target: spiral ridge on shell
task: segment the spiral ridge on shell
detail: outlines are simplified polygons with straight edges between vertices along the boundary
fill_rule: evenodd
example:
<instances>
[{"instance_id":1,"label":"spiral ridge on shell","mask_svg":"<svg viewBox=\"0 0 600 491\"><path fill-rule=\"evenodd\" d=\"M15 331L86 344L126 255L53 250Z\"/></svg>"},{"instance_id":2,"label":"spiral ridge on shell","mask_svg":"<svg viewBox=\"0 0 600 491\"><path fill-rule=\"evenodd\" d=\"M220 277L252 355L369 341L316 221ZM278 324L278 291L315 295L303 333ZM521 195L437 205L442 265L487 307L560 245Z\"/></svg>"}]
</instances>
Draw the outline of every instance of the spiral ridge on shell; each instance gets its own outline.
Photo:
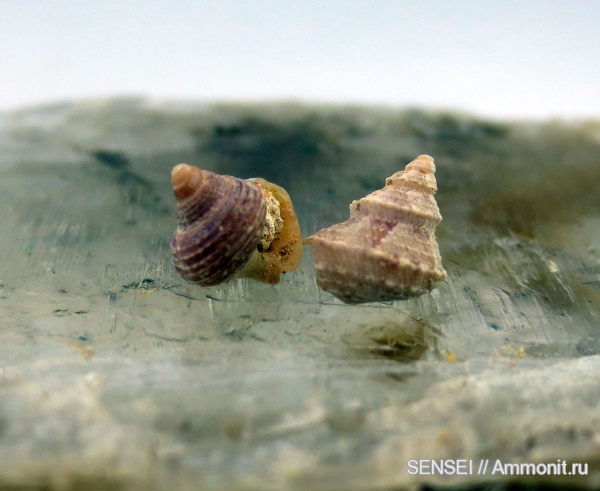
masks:
<instances>
[{"instance_id":1,"label":"spiral ridge on shell","mask_svg":"<svg viewBox=\"0 0 600 491\"><path fill-rule=\"evenodd\" d=\"M184 164L178 164L171 172L174 193L177 200L177 215L178 225L170 244L175 268L180 275L188 281L205 286L216 285L232 278L249 261L261 238L267 210L260 186L254 183L229 176L224 176Z\"/></svg>"},{"instance_id":2,"label":"spiral ridge on shell","mask_svg":"<svg viewBox=\"0 0 600 491\"><path fill-rule=\"evenodd\" d=\"M430 156L421 155L407 166L387 179L385 187L351 203L349 220L322 230L305 240L313 249L318 285L346 303L400 300L420 295L430 290L446 277L435 235L435 229L442 219L434 195L437 190L434 161Z\"/></svg>"}]
</instances>

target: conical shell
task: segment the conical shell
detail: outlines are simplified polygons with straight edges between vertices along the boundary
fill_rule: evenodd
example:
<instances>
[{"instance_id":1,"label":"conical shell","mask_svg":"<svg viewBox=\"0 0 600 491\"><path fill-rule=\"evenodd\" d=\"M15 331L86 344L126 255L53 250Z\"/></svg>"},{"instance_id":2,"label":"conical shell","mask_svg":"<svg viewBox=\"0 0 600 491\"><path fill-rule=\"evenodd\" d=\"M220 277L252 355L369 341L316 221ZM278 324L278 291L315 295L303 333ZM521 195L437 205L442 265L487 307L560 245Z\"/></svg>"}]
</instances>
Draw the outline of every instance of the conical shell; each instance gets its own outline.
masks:
<instances>
[{"instance_id":1,"label":"conical shell","mask_svg":"<svg viewBox=\"0 0 600 491\"><path fill-rule=\"evenodd\" d=\"M235 275L249 260L260 240L267 211L260 186L233 177L220 175L181 163L172 170L172 181L177 204L177 214L178 226L171 242L174 264L177 271L185 280L205 286L215 285L226 281Z\"/></svg>"},{"instance_id":2,"label":"conical shell","mask_svg":"<svg viewBox=\"0 0 600 491\"><path fill-rule=\"evenodd\" d=\"M176 270L185 280L205 286L213 286L243 275L267 283L277 283L281 273L296 270L301 258L301 233L289 196L282 188L261 179L244 180L229 176L220 175L185 164L179 164L172 169L172 184L177 203L177 215L178 225L171 242L171 249Z\"/></svg>"},{"instance_id":3,"label":"conical shell","mask_svg":"<svg viewBox=\"0 0 600 491\"><path fill-rule=\"evenodd\" d=\"M398 300L420 295L430 290L440 281L446 277L435 235L435 228L442 219L434 197L436 186L434 161L430 156L422 155L406 166L406 170L397 172L386 180L386 187L350 204L350 220L321 230L304 241L313 247L318 286L347 303Z\"/></svg>"}]
</instances>

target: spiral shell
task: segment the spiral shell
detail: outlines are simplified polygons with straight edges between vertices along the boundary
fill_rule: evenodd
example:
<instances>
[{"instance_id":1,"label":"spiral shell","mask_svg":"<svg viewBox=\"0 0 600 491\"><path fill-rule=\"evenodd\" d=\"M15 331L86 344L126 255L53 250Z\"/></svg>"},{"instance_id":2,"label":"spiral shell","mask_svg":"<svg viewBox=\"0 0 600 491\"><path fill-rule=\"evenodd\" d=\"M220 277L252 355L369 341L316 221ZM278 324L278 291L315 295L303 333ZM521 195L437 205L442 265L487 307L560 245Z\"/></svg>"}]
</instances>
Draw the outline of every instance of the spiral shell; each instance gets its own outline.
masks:
<instances>
[{"instance_id":1,"label":"spiral shell","mask_svg":"<svg viewBox=\"0 0 600 491\"><path fill-rule=\"evenodd\" d=\"M435 235L435 228L442 219L434 197L436 191L435 168L433 159L427 155L422 155L407 165L405 170L397 172L386 180L386 187L350 204L350 220L319 231L304 241L313 248L318 285L346 303L399 300L420 295L430 290L446 276Z\"/></svg>"},{"instance_id":2,"label":"spiral shell","mask_svg":"<svg viewBox=\"0 0 600 491\"><path fill-rule=\"evenodd\" d=\"M285 190L262 179L245 180L217 174L184 164L179 164L173 168L171 175L173 188L177 203L177 228L171 242L171 248L175 269L185 280L205 286L212 286L242 276L273 284L279 282L280 273L296 270L301 258L301 233L289 196Z\"/></svg>"}]
</instances>

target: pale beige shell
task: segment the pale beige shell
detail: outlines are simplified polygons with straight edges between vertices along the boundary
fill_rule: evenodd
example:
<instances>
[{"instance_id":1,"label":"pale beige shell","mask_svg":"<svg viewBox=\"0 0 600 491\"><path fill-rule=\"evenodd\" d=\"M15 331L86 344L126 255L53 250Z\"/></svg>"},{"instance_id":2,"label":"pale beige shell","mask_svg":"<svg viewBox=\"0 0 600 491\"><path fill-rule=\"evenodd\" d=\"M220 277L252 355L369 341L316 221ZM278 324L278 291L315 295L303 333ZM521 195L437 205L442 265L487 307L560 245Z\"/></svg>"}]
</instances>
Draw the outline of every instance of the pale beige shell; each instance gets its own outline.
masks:
<instances>
[{"instance_id":1,"label":"pale beige shell","mask_svg":"<svg viewBox=\"0 0 600 491\"><path fill-rule=\"evenodd\" d=\"M435 228L442 219L434 195L437 190L433 157L422 155L407 165L405 170L397 172L386 180L386 187L350 204L350 220L322 230L305 240L313 249L318 285L346 303L356 303L407 299L427 292L446 277L435 235Z\"/></svg>"}]
</instances>

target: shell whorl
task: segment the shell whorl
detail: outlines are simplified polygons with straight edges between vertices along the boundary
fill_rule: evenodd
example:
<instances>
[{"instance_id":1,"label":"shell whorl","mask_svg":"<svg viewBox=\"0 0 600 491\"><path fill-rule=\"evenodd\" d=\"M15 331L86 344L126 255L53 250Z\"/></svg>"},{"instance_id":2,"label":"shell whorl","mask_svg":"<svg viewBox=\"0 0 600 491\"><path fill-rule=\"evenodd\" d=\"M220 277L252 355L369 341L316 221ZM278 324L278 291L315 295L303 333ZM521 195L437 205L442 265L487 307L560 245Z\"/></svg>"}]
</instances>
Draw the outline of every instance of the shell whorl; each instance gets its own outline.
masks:
<instances>
[{"instance_id":1,"label":"shell whorl","mask_svg":"<svg viewBox=\"0 0 600 491\"><path fill-rule=\"evenodd\" d=\"M392 223L396 222L416 224L416 223L429 224L435 227L442 219L434 195L437 190L435 175L435 166L431 157L427 155L422 155L406 166L405 170L397 172L386 179L386 186L382 189L374 192L357 201L353 201L350 207L350 218L369 215L372 219L381 219Z\"/></svg>"},{"instance_id":2,"label":"shell whorl","mask_svg":"<svg viewBox=\"0 0 600 491\"><path fill-rule=\"evenodd\" d=\"M171 249L176 270L185 280L205 286L215 285L230 279L248 262L261 238L267 210L260 187L254 183L229 176L223 176L185 164L179 164L173 168L171 175L174 193L177 200L177 215L178 225L171 243Z\"/></svg>"},{"instance_id":3,"label":"shell whorl","mask_svg":"<svg viewBox=\"0 0 600 491\"><path fill-rule=\"evenodd\" d=\"M404 299L422 294L430 290L446 276L435 237L435 228L442 219L434 197L437 188L434 174L435 166L432 157L422 155L386 180L386 187L350 204L350 220L321 230L307 239L306 243L313 247L318 285L346 303L356 303Z\"/></svg>"}]
</instances>

